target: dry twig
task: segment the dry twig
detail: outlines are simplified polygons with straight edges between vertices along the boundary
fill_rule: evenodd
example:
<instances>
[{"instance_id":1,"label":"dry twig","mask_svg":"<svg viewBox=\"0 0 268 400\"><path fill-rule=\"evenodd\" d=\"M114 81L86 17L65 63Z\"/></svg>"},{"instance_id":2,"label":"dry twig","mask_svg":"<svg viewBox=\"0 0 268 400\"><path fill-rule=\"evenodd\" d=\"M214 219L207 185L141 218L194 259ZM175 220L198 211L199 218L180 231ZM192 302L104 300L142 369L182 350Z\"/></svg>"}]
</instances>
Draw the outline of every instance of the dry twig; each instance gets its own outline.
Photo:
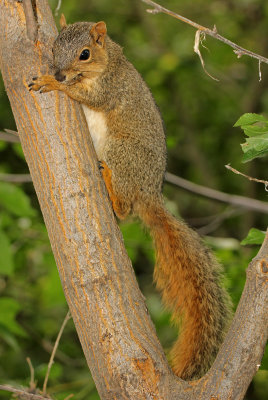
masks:
<instances>
[{"instance_id":1,"label":"dry twig","mask_svg":"<svg viewBox=\"0 0 268 400\"><path fill-rule=\"evenodd\" d=\"M194 47L194 52L199 56L201 63L202 66L204 71L208 76L214 80L219 81L218 79L214 77L210 74L208 72L205 67L205 64L201 53L199 49L200 41L202 44L202 40L204 40L205 36L203 32L204 31L198 30L196 31Z\"/></svg>"},{"instance_id":2,"label":"dry twig","mask_svg":"<svg viewBox=\"0 0 268 400\"><path fill-rule=\"evenodd\" d=\"M215 24L213 29L210 29L201 25L174 12L165 8L151 0L141 0L145 3L154 8L150 9L147 9L147 12L152 14L163 13L171 16L182 21L183 22L188 24L192 26L205 35L208 35L224 43L233 48L234 53L236 54L238 58L242 57L244 55L257 59L259 62L259 78L261 81L261 72L260 67L261 63L268 63L268 58L266 58L253 52L246 49L240 46L219 34L218 34ZM204 63L201 56L200 52L197 52L200 58L203 67L204 69ZM200 32L198 35L200 36Z\"/></svg>"},{"instance_id":3,"label":"dry twig","mask_svg":"<svg viewBox=\"0 0 268 400\"><path fill-rule=\"evenodd\" d=\"M67 322L71 317L70 311L68 311L63 322L59 332L56 340L54 346L49 362L47 371L44 382L42 392L44 396L46 394L47 384L48 380L52 365L53 365L54 359L57 349L58 345Z\"/></svg>"},{"instance_id":4,"label":"dry twig","mask_svg":"<svg viewBox=\"0 0 268 400\"><path fill-rule=\"evenodd\" d=\"M51 397L47 396L45 396L35 393L31 393L24 389L18 389L13 387L9 385L0 385L0 390L1 390L7 391L13 393L17 396L21 396L22 399L37 400L42 400L49 399L51 400Z\"/></svg>"},{"instance_id":5,"label":"dry twig","mask_svg":"<svg viewBox=\"0 0 268 400\"><path fill-rule=\"evenodd\" d=\"M52 400L52 399L46 392L48 379L57 349L60 340L64 329L68 321L71 317L70 311L68 311L63 322L61 327L54 345L53 349L48 365L48 367L44 382L43 387L41 394L40 393L40 389L36 388L36 384L34 380L34 369L31 362L30 358L26 359L30 369L30 387L28 388L17 389L12 386L8 385L0 385L0 390L2 390L14 393L16 397L21 396L22 399L33 400L43 400L47 399ZM74 395L72 394L67 396L65 400L70 398Z\"/></svg>"},{"instance_id":6,"label":"dry twig","mask_svg":"<svg viewBox=\"0 0 268 400\"><path fill-rule=\"evenodd\" d=\"M33 366L30 358L28 357L27 356L26 360L29 366L30 372L30 389L31 391L36 389L36 383L34 379L35 374Z\"/></svg>"},{"instance_id":7,"label":"dry twig","mask_svg":"<svg viewBox=\"0 0 268 400\"><path fill-rule=\"evenodd\" d=\"M229 165L225 165L226 168L230 170L236 174L240 175L246 178L251 181L258 182L256 183L261 183L265 185L265 190L268 191L268 181L255 178L254 178L239 171L232 167L228 164Z\"/></svg>"}]
</instances>

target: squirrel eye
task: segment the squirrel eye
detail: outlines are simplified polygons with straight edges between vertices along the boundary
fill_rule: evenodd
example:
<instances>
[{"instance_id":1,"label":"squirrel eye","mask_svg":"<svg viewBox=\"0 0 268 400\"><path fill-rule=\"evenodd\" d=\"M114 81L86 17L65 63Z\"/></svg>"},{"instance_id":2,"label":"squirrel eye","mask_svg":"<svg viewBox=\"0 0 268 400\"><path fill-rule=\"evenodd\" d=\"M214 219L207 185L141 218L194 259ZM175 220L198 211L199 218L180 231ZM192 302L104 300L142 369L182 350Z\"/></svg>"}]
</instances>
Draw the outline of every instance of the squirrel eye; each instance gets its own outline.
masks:
<instances>
[{"instance_id":1,"label":"squirrel eye","mask_svg":"<svg viewBox=\"0 0 268 400\"><path fill-rule=\"evenodd\" d=\"M90 55L90 51L88 49L84 49L81 53L79 57L80 60L88 60Z\"/></svg>"}]
</instances>

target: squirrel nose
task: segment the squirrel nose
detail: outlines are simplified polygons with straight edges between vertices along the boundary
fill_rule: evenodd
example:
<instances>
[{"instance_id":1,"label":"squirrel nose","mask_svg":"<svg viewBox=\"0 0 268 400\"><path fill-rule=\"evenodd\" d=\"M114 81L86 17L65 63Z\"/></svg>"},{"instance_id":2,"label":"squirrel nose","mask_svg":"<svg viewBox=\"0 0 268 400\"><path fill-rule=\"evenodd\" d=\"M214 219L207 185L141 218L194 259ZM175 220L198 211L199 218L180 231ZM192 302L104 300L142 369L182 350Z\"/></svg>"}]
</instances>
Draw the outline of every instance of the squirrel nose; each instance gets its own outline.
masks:
<instances>
[{"instance_id":1,"label":"squirrel nose","mask_svg":"<svg viewBox=\"0 0 268 400\"><path fill-rule=\"evenodd\" d=\"M55 79L60 82L64 81L66 79L66 75L64 75L59 71L55 73Z\"/></svg>"}]
</instances>

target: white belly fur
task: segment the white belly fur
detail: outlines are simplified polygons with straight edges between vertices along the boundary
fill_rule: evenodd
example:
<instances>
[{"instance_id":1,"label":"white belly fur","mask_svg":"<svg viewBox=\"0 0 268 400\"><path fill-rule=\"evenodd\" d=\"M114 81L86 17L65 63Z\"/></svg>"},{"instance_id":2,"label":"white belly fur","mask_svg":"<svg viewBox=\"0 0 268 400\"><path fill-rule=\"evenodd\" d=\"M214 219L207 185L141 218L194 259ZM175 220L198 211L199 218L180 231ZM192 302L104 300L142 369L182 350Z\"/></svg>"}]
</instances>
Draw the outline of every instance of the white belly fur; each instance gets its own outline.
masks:
<instances>
[{"instance_id":1,"label":"white belly fur","mask_svg":"<svg viewBox=\"0 0 268 400\"><path fill-rule=\"evenodd\" d=\"M83 109L87 122L88 126L93 142L98 158L101 159L101 155L103 146L105 142L107 135L107 124L105 115L101 112L95 111L91 109L85 105L82 105Z\"/></svg>"}]
</instances>

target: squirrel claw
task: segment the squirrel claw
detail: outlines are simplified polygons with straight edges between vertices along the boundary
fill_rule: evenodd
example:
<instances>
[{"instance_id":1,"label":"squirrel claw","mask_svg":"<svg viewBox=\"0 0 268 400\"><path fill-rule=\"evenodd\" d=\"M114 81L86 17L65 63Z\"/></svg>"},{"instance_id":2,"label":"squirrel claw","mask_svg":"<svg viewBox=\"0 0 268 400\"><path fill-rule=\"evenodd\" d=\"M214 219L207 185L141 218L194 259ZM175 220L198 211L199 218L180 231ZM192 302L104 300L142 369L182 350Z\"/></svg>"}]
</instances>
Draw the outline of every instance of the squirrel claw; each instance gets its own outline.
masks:
<instances>
[{"instance_id":1,"label":"squirrel claw","mask_svg":"<svg viewBox=\"0 0 268 400\"><path fill-rule=\"evenodd\" d=\"M32 80L28 85L29 91L33 90L32 89L32 87L35 83L33 82L37 80L37 77L33 77Z\"/></svg>"},{"instance_id":2,"label":"squirrel claw","mask_svg":"<svg viewBox=\"0 0 268 400\"><path fill-rule=\"evenodd\" d=\"M32 82L28 84L28 89L29 91L36 90L38 90L34 88L35 83L33 82Z\"/></svg>"},{"instance_id":3,"label":"squirrel claw","mask_svg":"<svg viewBox=\"0 0 268 400\"><path fill-rule=\"evenodd\" d=\"M104 169L103 162L102 161L98 161L98 165L99 169L100 170Z\"/></svg>"},{"instance_id":4,"label":"squirrel claw","mask_svg":"<svg viewBox=\"0 0 268 400\"><path fill-rule=\"evenodd\" d=\"M60 85L58 81L57 80L56 81L54 76L50 75L42 75L38 77L33 77L31 82L28 85L29 90L32 89L33 91L37 91L40 93L44 93L49 92L53 90L61 90Z\"/></svg>"}]
</instances>

